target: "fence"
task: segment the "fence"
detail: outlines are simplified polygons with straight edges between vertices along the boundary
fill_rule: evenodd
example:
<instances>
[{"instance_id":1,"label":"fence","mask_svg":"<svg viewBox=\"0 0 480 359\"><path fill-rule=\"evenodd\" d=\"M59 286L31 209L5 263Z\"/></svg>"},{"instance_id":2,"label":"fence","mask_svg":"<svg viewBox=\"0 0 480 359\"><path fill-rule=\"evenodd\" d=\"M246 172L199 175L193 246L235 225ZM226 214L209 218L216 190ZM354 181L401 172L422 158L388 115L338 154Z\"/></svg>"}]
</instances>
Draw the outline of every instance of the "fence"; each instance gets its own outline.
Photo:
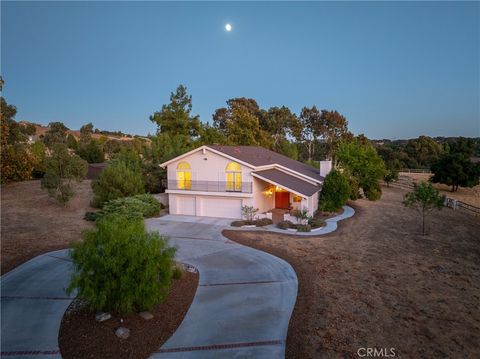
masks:
<instances>
[{"instance_id":1,"label":"fence","mask_svg":"<svg viewBox=\"0 0 480 359\"><path fill-rule=\"evenodd\" d=\"M427 168L423 168L413 169L405 168L403 169L402 169L398 172L415 173L431 173L431 170Z\"/></svg>"},{"instance_id":2,"label":"fence","mask_svg":"<svg viewBox=\"0 0 480 359\"><path fill-rule=\"evenodd\" d=\"M466 211L475 215L480 215L480 207L477 207L459 200L454 199L452 198L446 197L445 202L445 206L454 210L462 210ZM399 187L403 189L411 190L415 187L413 183L401 178L396 181L390 184Z\"/></svg>"}]
</instances>

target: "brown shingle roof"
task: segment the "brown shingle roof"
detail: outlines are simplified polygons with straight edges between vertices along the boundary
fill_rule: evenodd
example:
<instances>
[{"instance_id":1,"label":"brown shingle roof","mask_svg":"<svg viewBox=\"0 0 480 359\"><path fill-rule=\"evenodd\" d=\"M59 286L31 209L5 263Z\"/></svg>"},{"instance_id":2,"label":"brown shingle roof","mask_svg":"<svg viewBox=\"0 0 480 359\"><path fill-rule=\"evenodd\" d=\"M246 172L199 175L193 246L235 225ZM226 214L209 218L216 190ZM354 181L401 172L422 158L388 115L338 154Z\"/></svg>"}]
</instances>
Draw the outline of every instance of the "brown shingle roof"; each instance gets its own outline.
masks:
<instances>
[{"instance_id":1,"label":"brown shingle roof","mask_svg":"<svg viewBox=\"0 0 480 359\"><path fill-rule=\"evenodd\" d=\"M206 146L218 151L254 166L260 166L278 164L292 170L307 176L313 179L322 181L325 179L319 175L319 169L308 165L285 156L258 146L232 146L212 145L208 145Z\"/></svg>"},{"instance_id":2,"label":"brown shingle roof","mask_svg":"<svg viewBox=\"0 0 480 359\"><path fill-rule=\"evenodd\" d=\"M274 182L287 189L292 190L299 193L309 197L320 190L321 186L314 185L298 178L276 169L267 169L269 170L258 171L252 172L252 174L260 176L266 179Z\"/></svg>"}]
</instances>

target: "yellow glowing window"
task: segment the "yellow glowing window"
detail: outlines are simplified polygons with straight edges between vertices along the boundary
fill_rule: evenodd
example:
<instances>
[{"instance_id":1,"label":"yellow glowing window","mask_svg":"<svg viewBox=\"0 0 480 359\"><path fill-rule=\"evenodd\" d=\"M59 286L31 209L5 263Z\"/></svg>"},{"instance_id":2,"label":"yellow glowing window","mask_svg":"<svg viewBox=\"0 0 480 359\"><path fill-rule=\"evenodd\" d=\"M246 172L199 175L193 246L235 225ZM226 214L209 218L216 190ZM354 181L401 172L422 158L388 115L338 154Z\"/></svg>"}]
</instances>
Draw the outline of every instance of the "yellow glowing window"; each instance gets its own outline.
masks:
<instances>
[{"instance_id":1,"label":"yellow glowing window","mask_svg":"<svg viewBox=\"0 0 480 359\"><path fill-rule=\"evenodd\" d=\"M180 189L191 189L191 172L189 163L185 162L180 162L177 166L177 188Z\"/></svg>"},{"instance_id":2,"label":"yellow glowing window","mask_svg":"<svg viewBox=\"0 0 480 359\"><path fill-rule=\"evenodd\" d=\"M241 191L242 189L242 180L241 167L238 163L234 162L232 162L227 165L226 170L226 190L229 191Z\"/></svg>"}]
</instances>

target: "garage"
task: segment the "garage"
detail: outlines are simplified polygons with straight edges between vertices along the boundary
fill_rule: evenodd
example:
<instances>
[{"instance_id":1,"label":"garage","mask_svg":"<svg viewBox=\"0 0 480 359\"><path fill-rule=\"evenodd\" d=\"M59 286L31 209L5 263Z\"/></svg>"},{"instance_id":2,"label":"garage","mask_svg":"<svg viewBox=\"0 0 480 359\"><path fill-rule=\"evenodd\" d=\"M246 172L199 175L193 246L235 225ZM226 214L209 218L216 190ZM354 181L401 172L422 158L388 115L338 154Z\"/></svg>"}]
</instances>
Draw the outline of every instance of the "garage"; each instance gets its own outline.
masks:
<instances>
[{"instance_id":1,"label":"garage","mask_svg":"<svg viewBox=\"0 0 480 359\"><path fill-rule=\"evenodd\" d=\"M220 198L204 198L196 199L200 201L200 213L197 215L203 216L214 217L227 218L238 219L242 217L241 213L242 199Z\"/></svg>"},{"instance_id":2,"label":"garage","mask_svg":"<svg viewBox=\"0 0 480 359\"><path fill-rule=\"evenodd\" d=\"M191 215L196 215L196 201L195 197L181 196L176 196L176 209L174 214Z\"/></svg>"}]
</instances>

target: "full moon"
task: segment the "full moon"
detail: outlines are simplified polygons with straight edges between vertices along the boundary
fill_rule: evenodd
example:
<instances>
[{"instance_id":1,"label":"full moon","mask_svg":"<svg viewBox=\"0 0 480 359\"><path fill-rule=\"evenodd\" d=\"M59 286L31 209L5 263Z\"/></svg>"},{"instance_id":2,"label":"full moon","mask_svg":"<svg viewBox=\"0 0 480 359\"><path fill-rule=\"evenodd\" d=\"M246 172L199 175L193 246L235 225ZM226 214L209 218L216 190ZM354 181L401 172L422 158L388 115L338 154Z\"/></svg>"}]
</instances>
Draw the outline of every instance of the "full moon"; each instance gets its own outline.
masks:
<instances>
[{"instance_id":1,"label":"full moon","mask_svg":"<svg viewBox=\"0 0 480 359\"><path fill-rule=\"evenodd\" d=\"M225 26L226 31L230 32L232 29L232 28L231 24L228 24L228 22Z\"/></svg>"}]
</instances>

